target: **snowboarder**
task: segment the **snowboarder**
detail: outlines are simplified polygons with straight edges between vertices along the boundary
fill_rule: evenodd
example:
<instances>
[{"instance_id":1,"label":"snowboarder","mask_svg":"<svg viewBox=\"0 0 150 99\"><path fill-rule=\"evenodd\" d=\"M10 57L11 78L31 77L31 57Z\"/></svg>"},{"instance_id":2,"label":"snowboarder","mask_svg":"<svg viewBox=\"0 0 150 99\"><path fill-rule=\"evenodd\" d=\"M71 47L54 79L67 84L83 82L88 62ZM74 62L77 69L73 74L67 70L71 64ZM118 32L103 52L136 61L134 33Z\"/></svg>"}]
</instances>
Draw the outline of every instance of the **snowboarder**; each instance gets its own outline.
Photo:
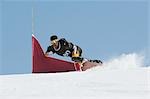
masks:
<instances>
[{"instance_id":1,"label":"snowboarder","mask_svg":"<svg viewBox=\"0 0 150 99\"><path fill-rule=\"evenodd\" d=\"M72 61L77 62L83 63L83 62L87 61L99 63L103 63L99 60L88 60L82 57L82 49L78 46L73 44L73 43L66 41L66 40L65 38L57 39L59 38L55 35L54 35L50 37L51 44L52 45L48 46L46 53L45 51L45 56L47 56L50 54L48 53L53 54L55 53L61 56L66 56L71 57Z\"/></svg>"}]
</instances>

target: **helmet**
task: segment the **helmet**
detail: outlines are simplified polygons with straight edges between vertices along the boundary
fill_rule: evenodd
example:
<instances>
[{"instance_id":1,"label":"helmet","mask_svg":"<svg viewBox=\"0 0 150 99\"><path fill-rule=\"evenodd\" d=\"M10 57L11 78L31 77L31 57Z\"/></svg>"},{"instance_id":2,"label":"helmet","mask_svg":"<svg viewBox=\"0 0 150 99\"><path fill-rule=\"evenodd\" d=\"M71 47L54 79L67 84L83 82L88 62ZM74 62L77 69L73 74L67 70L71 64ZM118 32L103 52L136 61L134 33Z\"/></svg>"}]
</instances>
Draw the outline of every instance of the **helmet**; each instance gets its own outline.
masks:
<instances>
[{"instance_id":1,"label":"helmet","mask_svg":"<svg viewBox=\"0 0 150 99\"><path fill-rule=\"evenodd\" d=\"M52 35L50 38L51 41L58 39L59 38L55 35Z\"/></svg>"}]
</instances>

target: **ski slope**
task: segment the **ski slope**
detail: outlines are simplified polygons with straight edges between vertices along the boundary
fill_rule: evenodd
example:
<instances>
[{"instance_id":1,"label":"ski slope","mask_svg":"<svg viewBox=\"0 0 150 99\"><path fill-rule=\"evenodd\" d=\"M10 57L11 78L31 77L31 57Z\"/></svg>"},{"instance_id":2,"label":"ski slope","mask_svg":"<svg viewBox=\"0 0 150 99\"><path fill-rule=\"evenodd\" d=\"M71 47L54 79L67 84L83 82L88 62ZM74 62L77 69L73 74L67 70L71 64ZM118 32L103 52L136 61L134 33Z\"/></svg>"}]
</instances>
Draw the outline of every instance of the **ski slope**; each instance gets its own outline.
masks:
<instances>
[{"instance_id":1,"label":"ski slope","mask_svg":"<svg viewBox=\"0 0 150 99\"><path fill-rule=\"evenodd\" d=\"M88 70L84 72L76 72L58 73L36 74L25 74L5 75L0 75L0 99L149 99L150 97L150 68L148 67L141 67L142 65L141 57L140 57L135 54L130 54L128 55L122 55L106 62L105 63L103 67L98 67L91 69Z\"/></svg>"}]
</instances>

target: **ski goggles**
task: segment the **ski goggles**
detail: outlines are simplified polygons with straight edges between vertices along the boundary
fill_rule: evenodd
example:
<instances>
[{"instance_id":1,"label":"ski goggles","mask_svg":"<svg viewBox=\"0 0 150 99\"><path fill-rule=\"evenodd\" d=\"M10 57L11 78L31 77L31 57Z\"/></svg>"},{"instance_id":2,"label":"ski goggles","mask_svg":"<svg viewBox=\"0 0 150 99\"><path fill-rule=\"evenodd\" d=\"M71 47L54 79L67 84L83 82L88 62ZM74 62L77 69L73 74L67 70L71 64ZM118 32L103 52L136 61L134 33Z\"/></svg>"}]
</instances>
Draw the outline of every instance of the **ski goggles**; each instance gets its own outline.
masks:
<instances>
[{"instance_id":1,"label":"ski goggles","mask_svg":"<svg viewBox=\"0 0 150 99\"><path fill-rule=\"evenodd\" d=\"M51 43L52 45L57 43L58 41L58 39L51 41Z\"/></svg>"}]
</instances>

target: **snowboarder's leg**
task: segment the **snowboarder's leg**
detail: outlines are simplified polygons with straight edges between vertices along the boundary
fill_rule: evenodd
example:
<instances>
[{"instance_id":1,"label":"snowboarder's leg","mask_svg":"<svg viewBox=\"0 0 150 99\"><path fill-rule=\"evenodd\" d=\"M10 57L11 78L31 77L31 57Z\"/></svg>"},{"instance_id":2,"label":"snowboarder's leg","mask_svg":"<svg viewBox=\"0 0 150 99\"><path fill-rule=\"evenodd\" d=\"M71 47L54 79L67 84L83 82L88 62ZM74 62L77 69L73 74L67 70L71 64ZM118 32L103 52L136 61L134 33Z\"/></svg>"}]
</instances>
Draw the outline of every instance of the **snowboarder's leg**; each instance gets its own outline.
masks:
<instances>
[{"instance_id":1,"label":"snowboarder's leg","mask_svg":"<svg viewBox=\"0 0 150 99\"><path fill-rule=\"evenodd\" d=\"M81 69L82 66L83 65L77 62L75 62L74 65L76 71L82 71L82 67Z\"/></svg>"},{"instance_id":2,"label":"snowboarder's leg","mask_svg":"<svg viewBox=\"0 0 150 99\"><path fill-rule=\"evenodd\" d=\"M77 58L73 58L75 63L74 62L75 66L75 69L78 71L84 71L88 69L93 67L100 66L102 65L102 61L98 60L89 60L85 58L79 57L75 57Z\"/></svg>"},{"instance_id":3,"label":"snowboarder's leg","mask_svg":"<svg viewBox=\"0 0 150 99\"><path fill-rule=\"evenodd\" d=\"M76 62L74 64L76 71L82 71L81 67L83 66L82 63L84 59L84 58L81 57L82 52L81 48L77 47L77 49L76 53L72 53L72 58L71 56L72 60L72 61Z\"/></svg>"},{"instance_id":4,"label":"snowboarder's leg","mask_svg":"<svg viewBox=\"0 0 150 99\"><path fill-rule=\"evenodd\" d=\"M76 71L82 71L82 69L81 69L83 66L83 58L79 57L72 57L72 59L74 62L74 64Z\"/></svg>"},{"instance_id":5,"label":"snowboarder's leg","mask_svg":"<svg viewBox=\"0 0 150 99\"><path fill-rule=\"evenodd\" d=\"M75 67L78 72L79 70L82 71L82 68L84 70L84 64L86 66L87 63L92 63L90 64L90 68L93 65L95 66L95 64L102 64L102 61L101 60L90 60L90 59L83 58L81 55L82 54L82 49L80 48L79 47L77 48L78 50L77 50L77 53L74 54L73 52L71 59L72 58L72 61L74 61L75 62ZM86 64L85 63L86 63ZM88 65L89 65L89 64ZM86 70L86 69L85 70Z\"/></svg>"},{"instance_id":6,"label":"snowboarder's leg","mask_svg":"<svg viewBox=\"0 0 150 99\"><path fill-rule=\"evenodd\" d=\"M100 60L90 60L89 58L89 60L85 58L81 57L72 57L72 60L76 62L83 63L87 61L97 63L103 64L101 63L104 63Z\"/></svg>"},{"instance_id":7,"label":"snowboarder's leg","mask_svg":"<svg viewBox=\"0 0 150 99\"><path fill-rule=\"evenodd\" d=\"M80 63L85 59L81 57L82 55L82 49L80 47L76 46L77 48L77 50L75 54L73 51L72 55L71 59L72 57L72 61L76 62L80 62Z\"/></svg>"}]
</instances>

